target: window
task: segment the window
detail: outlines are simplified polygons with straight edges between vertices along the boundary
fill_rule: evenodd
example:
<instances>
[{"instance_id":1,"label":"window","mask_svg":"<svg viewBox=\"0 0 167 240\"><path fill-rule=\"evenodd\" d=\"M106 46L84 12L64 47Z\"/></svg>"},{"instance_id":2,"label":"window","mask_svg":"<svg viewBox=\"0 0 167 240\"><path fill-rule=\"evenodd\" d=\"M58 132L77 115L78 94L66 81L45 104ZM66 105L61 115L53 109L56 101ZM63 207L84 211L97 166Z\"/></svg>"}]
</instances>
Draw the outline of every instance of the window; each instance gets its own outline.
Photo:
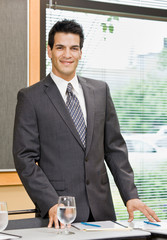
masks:
<instances>
[{"instance_id":1,"label":"window","mask_svg":"<svg viewBox=\"0 0 167 240\"><path fill-rule=\"evenodd\" d=\"M60 10L46 9L46 40L47 42L48 32L54 23L65 18L70 19L74 19L82 25L85 33L85 40L82 59L79 64L77 71L79 75L107 82L110 88L112 98L113 98L119 119L122 133L129 147L129 158L135 174L135 182L138 188L139 194L142 200L156 211L158 215L161 219L167 219L166 203L167 201L167 180L166 176L167 168L167 153L165 148L156 144L157 139L165 136L157 133L161 128L167 125L167 63L167 21L150 20L98 14ZM127 219L127 213L111 175L110 176L111 188L118 220ZM46 74L50 72L51 63L46 54ZM144 216L140 213L135 213L135 218L141 218Z\"/></svg>"},{"instance_id":2,"label":"window","mask_svg":"<svg viewBox=\"0 0 167 240\"><path fill-rule=\"evenodd\" d=\"M140 6L154 8L163 9L167 9L167 4L166 0L92 0L90 1L106 2L110 3L123 4L125 5Z\"/></svg>"}]
</instances>

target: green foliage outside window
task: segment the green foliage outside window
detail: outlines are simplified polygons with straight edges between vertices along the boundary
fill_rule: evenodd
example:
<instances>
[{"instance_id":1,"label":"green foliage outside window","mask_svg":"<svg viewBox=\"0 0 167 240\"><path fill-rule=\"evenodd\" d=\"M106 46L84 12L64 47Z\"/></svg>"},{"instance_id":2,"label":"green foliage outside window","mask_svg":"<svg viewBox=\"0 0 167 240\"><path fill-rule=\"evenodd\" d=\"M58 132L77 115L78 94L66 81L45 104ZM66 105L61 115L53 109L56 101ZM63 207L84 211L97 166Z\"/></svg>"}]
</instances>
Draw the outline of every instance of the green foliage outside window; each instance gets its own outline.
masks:
<instances>
[{"instance_id":1,"label":"green foliage outside window","mask_svg":"<svg viewBox=\"0 0 167 240\"><path fill-rule=\"evenodd\" d=\"M164 48L162 52L159 54L159 58L157 63L157 67L161 68L161 74L155 72L153 68L151 72L148 72L145 79L132 79L130 83L124 86L121 90L114 92L113 97L119 118L120 124L123 132L135 133L139 133L157 132L159 126L167 124L167 110L166 112L167 101L167 48Z\"/></svg>"}]
</instances>

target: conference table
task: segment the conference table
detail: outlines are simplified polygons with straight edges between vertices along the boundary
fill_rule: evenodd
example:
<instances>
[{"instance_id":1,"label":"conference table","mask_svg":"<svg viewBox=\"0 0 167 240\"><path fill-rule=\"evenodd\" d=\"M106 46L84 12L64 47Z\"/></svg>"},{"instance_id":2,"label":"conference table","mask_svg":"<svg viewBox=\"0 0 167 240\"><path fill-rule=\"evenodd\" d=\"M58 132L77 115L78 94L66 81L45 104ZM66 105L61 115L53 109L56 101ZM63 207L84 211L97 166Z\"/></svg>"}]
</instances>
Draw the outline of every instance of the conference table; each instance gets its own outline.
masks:
<instances>
[{"instance_id":1,"label":"conference table","mask_svg":"<svg viewBox=\"0 0 167 240\"><path fill-rule=\"evenodd\" d=\"M134 231L125 231L127 232L121 231L123 232L119 231L112 232L108 231L100 232L89 232L77 230L76 228L71 227L70 230L74 234L66 235L62 231L54 228L49 228L45 227L43 228L35 228L23 229L4 231L7 233L12 234L18 236L22 236L22 238L20 239L27 240L50 240L54 239L59 240L78 240L99 239L97 240L104 239L135 239L133 240L142 239L148 239L145 237L150 236L150 233L148 233L141 231L136 230Z\"/></svg>"},{"instance_id":2,"label":"conference table","mask_svg":"<svg viewBox=\"0 0 167 240\"><path fill-rule=\"evenodd\" d=\"M114 239L121 239L140 240L138 239L148 240L152 239L156 240L167 239L167 237L165 236L153 235L149 232L140 230L118 231L82 231L77 229L73 227L70 228L70 231L74 233L66 236L63 231L64 230L52 228L47 228L48 220L48 219L37 218L34 218L30 219L25 219L13 220L9 221L9 223L7 229L3 232L6 234L11 234L8 239L13 239L12 236L18 236L22 237L17 239L26 240L53 240L51 239L60 240L97 240L101 239L105 240L109 239L113 240ZM3 235L6 236L8 235Z\"/></svg>"}]
</instances>

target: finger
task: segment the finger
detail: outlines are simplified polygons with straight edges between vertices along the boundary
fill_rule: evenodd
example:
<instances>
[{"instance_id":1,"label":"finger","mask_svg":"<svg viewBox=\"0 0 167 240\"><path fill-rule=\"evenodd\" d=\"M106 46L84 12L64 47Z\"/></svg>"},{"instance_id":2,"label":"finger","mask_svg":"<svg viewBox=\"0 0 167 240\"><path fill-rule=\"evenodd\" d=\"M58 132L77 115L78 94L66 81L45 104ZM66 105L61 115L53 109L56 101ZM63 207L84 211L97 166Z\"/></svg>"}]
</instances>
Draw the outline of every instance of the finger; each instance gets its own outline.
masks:
<instances>
[{"instance_id":1,"label":"finger","mask_svg":"<svg viewBox=\"0 0 167 240\"><path fill-rule=\"evenodd\" d=\"M59 223L57 217L55 217L54 222L55 228L58 229L59 229Z\"/></svg>"},{"instance_id":2,"label":"finger","mask_svg":"<svg viewBox=\"0 0 167 240\"><path fill-rule=\"evenodd\" d=\"M160 220L156 214L151 208L147 207L147 210L150 215L151 217L152 215L152 218L156 220L158 222L160 222Z\"/></svg>"},{"instance_id":3,"label":"finger","mask_svg":"<svg viewBox=\"0 0 167 240\"><path fill-rule=\"evenodd\" d=\"M60 223L61 229L64 229L65 227L66 226L62 223Z\"/></svg>"},{"instance_id":4,"label":"finger","mask_svg":"<svg viewBox=\"0 0 167 240\"><path fill-rule=\"evenodd\" d=\"M150 222L154 222L154 220L151 216L149 212L148 213L147 209L140 209L140 210Z\"/></svg>"},{"instance_id":5,"label":"finger","mask_svg":"<svg viewBox=\"0 0 167 240\"><path fill-rule=\"evenodd\" d=\"M49 221L48 228L51 228L53 224L53 218L51 217L50 216Z\"/></svg>"},{"instance_id":6,"label":"finger","mask_svg":"<svg viewBox=\"0 0 167 240\"><path fill-rule=\"evenodd\" d=\"M134 217L133 211L132 210L128 210L129 217L128 222L129 222L133 221Z\"/></svg>"},{"instance_id":7,"label":"finger","mask_svg":"<svg viewBox=\"0 0 167 240\"><path fill-rule=\"evenodd\" d=\"M154 222L154 220L155 222L154 217L157 218L158 221L158 218L153 210L146 205L143 206L138 209L146 216L149 221Z\"/></svg>"}]
</instances>

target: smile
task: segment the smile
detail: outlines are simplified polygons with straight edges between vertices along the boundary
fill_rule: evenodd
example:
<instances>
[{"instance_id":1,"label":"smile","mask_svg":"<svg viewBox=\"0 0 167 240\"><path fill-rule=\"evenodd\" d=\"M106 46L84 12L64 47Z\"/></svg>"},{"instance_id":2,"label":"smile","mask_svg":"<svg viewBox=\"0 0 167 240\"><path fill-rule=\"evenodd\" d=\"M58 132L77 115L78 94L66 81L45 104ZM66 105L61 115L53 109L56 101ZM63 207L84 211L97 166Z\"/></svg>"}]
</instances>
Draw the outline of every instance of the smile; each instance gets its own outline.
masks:
<instances>
[{"instance_id":1,"label":"smile","mask_svg":"<svg viewBox=\"0 0 167 240\"><path fill-rule=\"evenodd\" d=\"M73 61L60 61L61 63L65 65L69 65L73 63Z\"/></svg>"}]
</instances>

